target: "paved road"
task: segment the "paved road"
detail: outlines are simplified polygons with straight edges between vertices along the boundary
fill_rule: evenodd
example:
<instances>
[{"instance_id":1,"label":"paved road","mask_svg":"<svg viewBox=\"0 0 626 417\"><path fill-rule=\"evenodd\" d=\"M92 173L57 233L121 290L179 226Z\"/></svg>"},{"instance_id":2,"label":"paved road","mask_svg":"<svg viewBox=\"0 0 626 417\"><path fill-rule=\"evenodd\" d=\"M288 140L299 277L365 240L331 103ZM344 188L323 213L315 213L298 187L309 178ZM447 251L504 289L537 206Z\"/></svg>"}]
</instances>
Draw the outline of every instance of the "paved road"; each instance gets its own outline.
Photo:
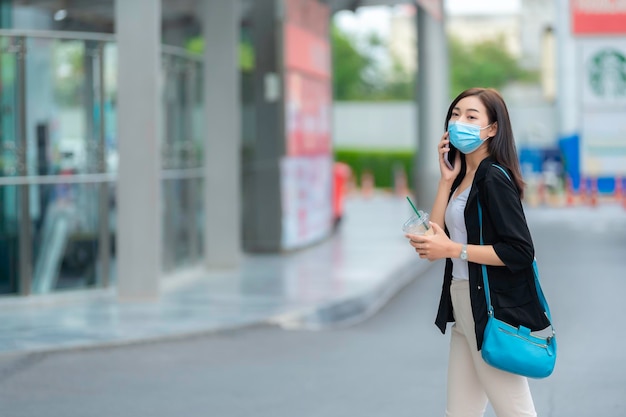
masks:
<instances>
[{"instance_id":1,"label":"paved road","mask_svg":"<svg viewBox=\"0 0 626 417\"><path fill-rule=\"evenodd\" d=\"M57 416L61 417L190 416L240 417L441 416L444 406L448 336L441 336L432 324L441 283L442 263L436 263L371 320L353 327L315 332L284 331L273 327L258 327L180 341L109 349L0 357L0 416L14 417ZM530 210L528 216L535 239L543 283L557 323L560 353L555 375L545 380L531 382L539 415L555 417L626 416L626 365L624 347L626 339L622 321L626 314L626 212L617 210L594 211L583 209L575 211Z\"/></svg>"}]
</instances>

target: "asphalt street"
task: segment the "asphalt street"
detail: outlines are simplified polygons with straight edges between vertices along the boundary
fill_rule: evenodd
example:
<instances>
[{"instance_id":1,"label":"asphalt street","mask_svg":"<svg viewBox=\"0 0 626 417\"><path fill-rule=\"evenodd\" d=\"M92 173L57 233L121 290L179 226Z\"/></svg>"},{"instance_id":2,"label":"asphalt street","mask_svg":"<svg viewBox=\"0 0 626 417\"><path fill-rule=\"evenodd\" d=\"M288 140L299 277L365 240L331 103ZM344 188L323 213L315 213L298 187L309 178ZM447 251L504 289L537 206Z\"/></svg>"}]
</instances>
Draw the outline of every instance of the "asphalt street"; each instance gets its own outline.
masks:
<instances>
[{"instance_id":1,"label":"asphalt street","mask_svg":"<svg viewBox=\"0 0 626 417\"><path fill-rule=\"evenodd\" d=\"M0 417L58 417L192 416L237 417L442 416L445 404L445 381L449 335L442 336L433 324L441 283L443 263L437 262L396 297L374 317L355 326L317 331L287 331L271 326L259 326L182 340L104 349L0 356ZM559 355L555 373L546 380L530 380L539 416L555 417L626 416L626 364L624 352L626 341L622 321L626 314L626 211L582 208L566 210L529 209L528 217L535 242L542 282L557 326Z\"/></svg>"}]
</instances>

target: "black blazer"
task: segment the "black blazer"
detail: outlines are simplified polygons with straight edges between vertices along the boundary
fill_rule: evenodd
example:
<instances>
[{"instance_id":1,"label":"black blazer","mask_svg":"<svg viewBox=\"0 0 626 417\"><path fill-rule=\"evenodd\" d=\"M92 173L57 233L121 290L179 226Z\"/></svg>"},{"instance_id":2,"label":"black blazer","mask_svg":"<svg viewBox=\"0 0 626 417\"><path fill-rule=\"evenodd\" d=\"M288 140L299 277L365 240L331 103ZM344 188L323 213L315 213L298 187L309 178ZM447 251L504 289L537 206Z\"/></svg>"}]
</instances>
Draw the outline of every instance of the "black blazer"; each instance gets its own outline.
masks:
<instances>
[{"instance_id":1,"label":"black blazer","mask_svg":"<svg viewBox=\"0 0 626 417\"><path fill-rule=\"evenodd\" d=\"M480 244L480 229L478 215L478 200L480 199L483 215L483 236L484 244L493 246L496 253L506 266L487 266L488 276L495 316L513 325L523 325L534 331L546 328L549 322L543 311L536 291L532 265L534 258L534 249L530 232L528 228L519 194L515 185L494 163L493 159L487 158L480 163L475 174L464 213L468 239L468 244ZM481 349L487 318L487 308L483 285L482 269L480 264L469 262L470 297L475 325L477 349ZM435 323L443 334L446 330L446 323L454 321L450 290L452 278L452 260L447 258L445 268L444 279L439 307ZM463 179L464 171L454 181L450 196Z\"/></svg>"}]
</instances>

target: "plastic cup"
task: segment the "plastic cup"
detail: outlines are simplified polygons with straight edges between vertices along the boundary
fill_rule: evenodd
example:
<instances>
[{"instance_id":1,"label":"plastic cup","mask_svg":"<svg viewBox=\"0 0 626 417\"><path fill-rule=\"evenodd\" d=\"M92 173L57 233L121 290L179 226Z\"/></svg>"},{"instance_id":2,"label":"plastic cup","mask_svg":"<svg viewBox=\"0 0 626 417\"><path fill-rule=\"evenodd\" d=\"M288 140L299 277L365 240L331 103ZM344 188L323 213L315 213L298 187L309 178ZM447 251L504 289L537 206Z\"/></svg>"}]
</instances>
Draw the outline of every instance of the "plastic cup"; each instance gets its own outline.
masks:
<instances>
[{"instance_id":1,"label":"plastic cup","mask_svg":"<svg viewBox=\"0 0 626 417\"><path fill-rule=\"evenodd\" d=\"M418 210L419 216L415 215L411 216L402 226L402 231L407 234L423 235L430 231L429 218L429 214L420 210Z\"/></svg>"}]
</instances>

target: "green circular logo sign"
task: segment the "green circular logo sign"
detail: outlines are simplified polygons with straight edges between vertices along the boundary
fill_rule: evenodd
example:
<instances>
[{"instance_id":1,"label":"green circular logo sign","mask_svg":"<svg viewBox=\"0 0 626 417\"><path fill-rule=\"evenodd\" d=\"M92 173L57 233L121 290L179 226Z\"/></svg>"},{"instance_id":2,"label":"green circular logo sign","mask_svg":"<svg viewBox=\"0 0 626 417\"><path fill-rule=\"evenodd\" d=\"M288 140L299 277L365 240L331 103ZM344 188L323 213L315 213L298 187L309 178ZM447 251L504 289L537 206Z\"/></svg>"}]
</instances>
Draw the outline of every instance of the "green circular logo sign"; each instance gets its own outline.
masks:
<instances>
[{"instance_id":1,"label":"green circular logo sign","mask_svg":"<svg viewBox=\"0 0 626 417\"><path fill-rule=\"evenodd\" d=\"M591 89L595 95L605 98L622 98L626 97L626 57L620 51L613 49L604 49L592 56L589 62L588 71L589 82Z\"/></svg>"}]
</instances>

